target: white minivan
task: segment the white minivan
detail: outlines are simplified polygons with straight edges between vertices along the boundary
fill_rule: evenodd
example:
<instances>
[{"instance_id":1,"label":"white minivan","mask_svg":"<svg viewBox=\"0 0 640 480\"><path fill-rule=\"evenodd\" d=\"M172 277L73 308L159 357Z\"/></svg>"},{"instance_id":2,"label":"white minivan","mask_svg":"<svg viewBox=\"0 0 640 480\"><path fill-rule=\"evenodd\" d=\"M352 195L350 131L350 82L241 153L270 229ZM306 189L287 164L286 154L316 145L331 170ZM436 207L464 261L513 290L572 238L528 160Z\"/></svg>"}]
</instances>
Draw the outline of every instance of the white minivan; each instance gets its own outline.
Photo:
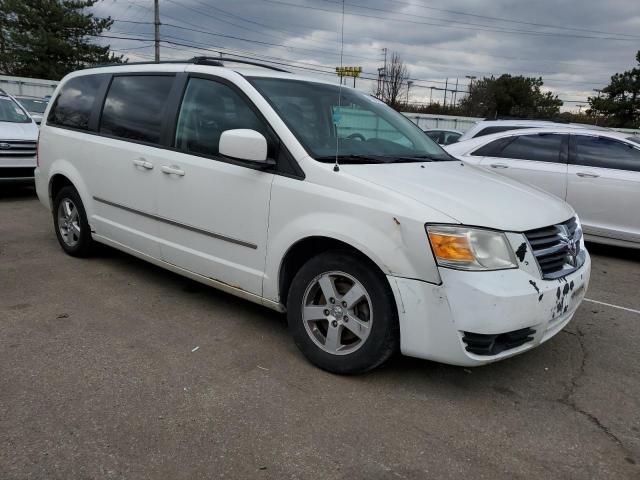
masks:
<instances>
[{"instance_id":1,"label":"white minivan","mask_svg":"<svg viewBox=\"0 0 640 480\"><path fill-rule=\"evenodd\" d=\"M36 187L41 202L52 211L55 232L64 251L75 256L87 256L93 242L104 243L188 277L287 314L290 330L299 348L313 364L335 373L359 373L380 365L395 352L462 366L482 365L527 351L556 335L572 318L584 295L590 277L590 258L584 247L579 219L568 204L544 192L465 164L451 157L409 120L372 97L353 89L268 68L228 68L218 59L197 58L187 62L110 66L74 72L61 81L45 114L40 133Z\"/></svg>"}]
</instances>

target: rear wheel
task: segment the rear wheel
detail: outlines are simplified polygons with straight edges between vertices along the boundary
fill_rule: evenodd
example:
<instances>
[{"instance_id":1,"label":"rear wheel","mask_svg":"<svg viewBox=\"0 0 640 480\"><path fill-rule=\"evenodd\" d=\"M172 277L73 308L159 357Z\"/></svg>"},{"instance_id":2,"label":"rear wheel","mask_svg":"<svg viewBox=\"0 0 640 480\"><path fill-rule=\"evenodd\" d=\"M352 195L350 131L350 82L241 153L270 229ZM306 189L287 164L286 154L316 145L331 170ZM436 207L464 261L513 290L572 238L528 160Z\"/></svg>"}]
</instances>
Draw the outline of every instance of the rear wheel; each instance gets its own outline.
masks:
<instances>
[{"instance_id":1,"label":"rear wheel","mask_svg":"<svg viewBox=\"0 0 640 480\"><path fill-rule=\"evenodd\" d=\"M53 216L56 235L61 246L66 253L70 255L80 257L87 256L90 252L93 243L89 226L85 210L79 195L73 186L65 186L59 191L54 200Z\"/></svg>"},{"instance_id":2,"label":"rear wheel","mask_svg":"<svg viewBox=\"0 0 640 480\"><path fill-rule=\"evenodd\" d=\"M365 260L347 252L333 251L323 253L309 260L294 277L287 300L289 327L297 345L305 356L318 367L334 373L347 374L361 373L379 366L397 350L399 339L397 312L392 293L384 276Z\"/></svg>"}]
</instances>

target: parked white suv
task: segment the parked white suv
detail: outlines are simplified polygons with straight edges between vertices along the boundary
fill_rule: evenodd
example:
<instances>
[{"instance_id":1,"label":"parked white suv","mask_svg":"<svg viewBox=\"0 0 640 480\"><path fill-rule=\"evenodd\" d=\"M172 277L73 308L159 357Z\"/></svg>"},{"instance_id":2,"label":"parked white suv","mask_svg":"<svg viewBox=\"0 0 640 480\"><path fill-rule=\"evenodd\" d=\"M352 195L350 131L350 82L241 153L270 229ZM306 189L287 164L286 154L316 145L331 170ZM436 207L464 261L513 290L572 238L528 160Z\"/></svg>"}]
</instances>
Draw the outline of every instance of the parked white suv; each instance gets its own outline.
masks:
<instances>
[{"instance_id":1,"label":"parked white suv","mask_svg":"<svg viewBox=\"0 0 640 480\"><path fill-rule=\"evenodd\" d=\"M609 130L575 129L562 127L510 131L477 138L445 147L449 153L464 161L543 189L570 203L579 214L587 240L622 246L640 248L640 215L634 213L640 204L640 137Z\"/></svg>"},{"instance_id":2,"label":"parked white suv","mask_svg":"<svg viewBox=\"0 0 640 480\"><path fill-rule=\"evenodd\" d=\"M0 90L0 183L33 183L34 171L36 164L36 144L38 136L38 127L21 105L11 96Z\"/></svg>"},{"instance_id":3,"label":"parked white suv","mask_svg":"<svg viewBox=\"0 0 640 480\"><path fill-rule=\"evenodd\" d=\"M458 138L458 142L465 141L471 139L502 132L522 129L541 128L549 128L560 127L578 129L588 128L589 129L608 130L602 127L597 127L590 125L575 123L564 123L551 121L539 120L505 119L497 119L495 120L483 120L478 122L465 132Z\"/></svg>"},{"instance_id":4,"label":"parked white suv","mask_svg":"<svg viewBox=\"0 0 640 480\"><path fill-rule=\"evenodd\" d=\"M87 255L93 241L104 243L183 275L287 314L290 329L298 347L316 365L331 372L354 373L374 368L399 349L404 354L459 365L481 365L527 351L554 336L570 321L583 297L590 276L590 260L583 243L579 219L566 203L538 190L467 165L448 155L413 123L374 98L350 88L268 69L234 69L223 67L219 60L195 59L191 62L103 67L69 74L58 86L41 126L39 167L36 172L38 197L52 212L56 235L64 251L74 256Z\"/></svg>"}]
</instances>

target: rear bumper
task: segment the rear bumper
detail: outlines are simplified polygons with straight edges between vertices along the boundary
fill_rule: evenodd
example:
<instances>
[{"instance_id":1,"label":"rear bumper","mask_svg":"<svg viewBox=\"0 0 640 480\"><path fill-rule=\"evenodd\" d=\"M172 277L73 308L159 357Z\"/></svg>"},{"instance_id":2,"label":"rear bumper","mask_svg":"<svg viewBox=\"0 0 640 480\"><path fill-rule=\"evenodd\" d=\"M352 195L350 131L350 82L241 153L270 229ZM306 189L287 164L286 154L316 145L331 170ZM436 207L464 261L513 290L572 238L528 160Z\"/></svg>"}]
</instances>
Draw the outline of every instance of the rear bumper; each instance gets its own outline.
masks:
<instances>
[{"instance_id":1,"label":"rear bumper","mask_svg":"<svg viewBox=\"0 0 640 480\"><path fill-rule=\"evenodd\" d=\"M532 349L554 336L566 326L573 316L583 298L589 283L591 262L587 253L586 261L581 268L563 278L555 280L541 280L520 269L491 272L469 272L441 269L442 284L436 285L420 281L388 276L399 310L402 354L463 366L477 366L497 361ZM488 348L485 354L477 354L478 342L490 342L495 338L496 348ZM513 338L519 341L508 343Z\"/></svg>"}]
</instances>

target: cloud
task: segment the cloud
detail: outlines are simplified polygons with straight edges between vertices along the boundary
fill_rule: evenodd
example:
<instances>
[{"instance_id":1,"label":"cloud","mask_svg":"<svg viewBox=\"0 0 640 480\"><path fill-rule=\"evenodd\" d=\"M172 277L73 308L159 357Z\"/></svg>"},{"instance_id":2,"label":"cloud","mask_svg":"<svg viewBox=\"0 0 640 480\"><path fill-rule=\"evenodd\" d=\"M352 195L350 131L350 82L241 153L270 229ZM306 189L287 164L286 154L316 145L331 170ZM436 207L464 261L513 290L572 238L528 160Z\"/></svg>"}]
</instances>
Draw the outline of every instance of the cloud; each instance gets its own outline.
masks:
<instances>
[{"instance_id":1,"label":"cloud","mask_svg":"<svg viewBox=\"0 0 640 480\"><path fill-rule=\"evenodd\" d=\"M363 65L365 77L372 78L383 63L383 48L398 52L407 64L411 78L415 79L411 94L413 101L428 102L431 87L443 87L443 82L458 83L461 97L468 84L467 76L480 77L508 73L543 77L546 87L568 101L564 107L570 109L593 93L593 89L605 86L613 73L629 69L640 46L640 11L635 0L538 0L534 2L521 0L371 0L345 0L343 65ZM162 43L161 58L174 59L198 55L215 55L219 51L288 64L290 70L328 79L340 61L340 30L342 21L340 0L160 0L161 38L171 43ZM103 0L93 7L94 14L116 19L110 35L148 40L101 39L115 50L125 54L133 61L150 59L153 54L153 14L151 2L140 0ZM359 88L370 92L374 80L358 79ZM434 99L441 99L443 91L433 90Z\"/></svg>"}]
</instances>

